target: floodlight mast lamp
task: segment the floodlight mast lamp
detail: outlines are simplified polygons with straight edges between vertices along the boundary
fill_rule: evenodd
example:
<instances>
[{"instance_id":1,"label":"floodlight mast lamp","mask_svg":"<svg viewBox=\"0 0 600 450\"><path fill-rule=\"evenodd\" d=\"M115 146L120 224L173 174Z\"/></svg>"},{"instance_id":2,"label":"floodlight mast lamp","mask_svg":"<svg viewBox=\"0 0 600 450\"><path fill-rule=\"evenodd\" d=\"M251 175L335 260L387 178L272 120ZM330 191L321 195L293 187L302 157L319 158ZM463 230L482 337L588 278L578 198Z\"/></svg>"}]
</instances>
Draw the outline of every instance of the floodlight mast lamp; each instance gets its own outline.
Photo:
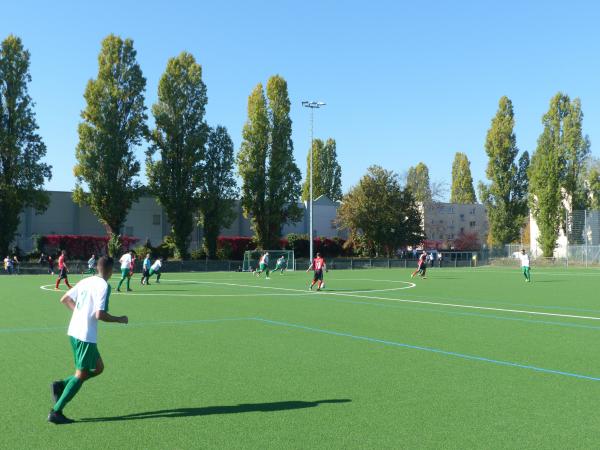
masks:
<instances>
[{"instance_id":1,"label":"floodlight mast lamp","mask_svg":"<svg viewBox=\"0 0 600 450\"><path fill-rule=\"evenodd\" d=\"M305 107L310 108L310 121L311 133L309 159L309 170L310 174L309 179L309 257L310 263L312 263L313 257L313 184L313 155L314 133L314 110L322 107L326 105L326 103L321 101L302 101L302 106Z\"/></svg>"}]
</instances>

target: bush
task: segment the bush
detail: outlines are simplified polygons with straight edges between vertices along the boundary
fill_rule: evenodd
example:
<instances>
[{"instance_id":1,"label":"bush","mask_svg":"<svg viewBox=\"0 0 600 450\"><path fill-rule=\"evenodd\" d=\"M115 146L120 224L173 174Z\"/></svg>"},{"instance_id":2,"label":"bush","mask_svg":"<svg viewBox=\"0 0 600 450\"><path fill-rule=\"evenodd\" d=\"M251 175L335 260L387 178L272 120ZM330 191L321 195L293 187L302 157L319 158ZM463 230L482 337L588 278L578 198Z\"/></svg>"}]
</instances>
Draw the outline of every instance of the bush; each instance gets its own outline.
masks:
<instances>
[{"instance_id":1,"label":"bush","mask_svg":"<svg viewBox=\"0 0 600 450\"><path fill-rule=\"evenodd\" d=\"M193 260L202 260L206 259L207 255L207 254L204 248L198 248L200 249L193 250L190 254L190 258Z\"/></svg>"},{"instance_id":2,"label":"bush","mask_svg":"<svg viewBox=\"0 0 600 450\"><path fill-rule=\"evenodd\" d=\"M217 240L217 255L218 257L220 249L224 246L229 246L231 250L230 255L228 259L237 260L243 260L244 255L245 251L249 250L253 250L257 247L252 237L228 237L220 236Z\"/></svg>"},{"instance_id":3,"label":"bush","mask_svg":"<svg viewBox=\"0 0 600 450\"><path fill-rule=\"evenodd\" d=\"M330 258L344 256L353 256L353 250L351 246L344 248L346 240L337 237L333 238L318 237L313 239L313 243L314 253L318 252L322 254L323 257ZM308 235L302 234L290 233L287 237L287 244L286 249L293 250L296 258L307 258L310 252L309 239Z\"/></svg>"},{"instance_id":4,"label":"bush","mask_svg":"<svg viewBox=\"0 0 600 450\"><path fill-rule=\"evenodd\" d=\"M216 255L218 259L223 260L229 260L232 258L233 252L232 244L228 241L226 240L225 239L217 249Z\"/></svg>"},{"instance_id":5,"label":"bush","mask_svg":"<svg viewBox=\"0 0 600 450\"><path fill-rule=\"evenodd\" d=\"M41 237L39 241L40 251L50 255L55 255L62 250L66 250L69 257L73 259L78 259L87 260L91 254L102 255L108 253L108 244L109 238L105 236L73 235L47 235ZM125 250L130 249L139 239L127 236L122 236L120 240L120 246Z\"/></svg>"}]
</instances>

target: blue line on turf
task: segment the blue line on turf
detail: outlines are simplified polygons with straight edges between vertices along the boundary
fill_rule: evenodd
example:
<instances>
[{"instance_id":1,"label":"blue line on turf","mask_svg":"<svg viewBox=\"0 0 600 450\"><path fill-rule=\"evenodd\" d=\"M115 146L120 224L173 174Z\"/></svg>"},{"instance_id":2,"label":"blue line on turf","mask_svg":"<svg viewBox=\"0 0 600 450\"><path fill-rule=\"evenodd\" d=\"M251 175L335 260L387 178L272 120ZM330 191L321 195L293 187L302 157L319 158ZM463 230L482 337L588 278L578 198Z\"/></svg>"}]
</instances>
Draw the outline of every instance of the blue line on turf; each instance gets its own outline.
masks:
<instances>
[{"instance_id":1,"label":"blue line on turf","mask_svg":"<svg viewBox=\"0 0 600 450\"><path fill-rule=\"evenodd\" d=\"M146 322L128 324L125 328L150 326L159 325L181 325L190 324L213 323L236 321L256 320L255 318L247 317L243 318L231 318L209 319L174 321ZM68 326L64 325L65 326L47 327L38 327L34 328L30 327L16 328L0 328L0 333L9 333L32 332L59 331L66 331ZM122 328L115 328L111 327L106 329L124 329Z\"/></svg>"},{"instance_id":2,"label":"blue line on turf","mask_svg":"<svg viewBox=\"0 0 600 450\"><path fill-rule=\"evenodd\" d=\"M600 377L591 376L587 375L539 367L525 364L521 364L508 361L499 360L478 356L465 354L433 348L391 341L329 330L302 325L260 318L256 318L255 320L274 325L298 329L337 336L377 343L392 346L428 352L470 360L490 363L499 365L512 367L568 377L593 381L600 381Z\"/></svg>"}]
</instances>

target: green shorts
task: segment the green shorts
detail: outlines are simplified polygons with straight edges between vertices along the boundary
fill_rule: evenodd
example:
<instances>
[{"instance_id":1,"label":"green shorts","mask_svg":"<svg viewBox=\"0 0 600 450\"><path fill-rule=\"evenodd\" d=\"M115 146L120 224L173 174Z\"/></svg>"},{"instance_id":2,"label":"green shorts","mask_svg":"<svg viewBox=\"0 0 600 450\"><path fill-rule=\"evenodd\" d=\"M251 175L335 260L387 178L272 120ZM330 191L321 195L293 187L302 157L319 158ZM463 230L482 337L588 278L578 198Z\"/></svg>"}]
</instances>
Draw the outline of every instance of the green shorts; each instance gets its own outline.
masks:
<instances>
[{"instance_id":1,"label":"green shorts","mask_svg":"<svg viewBox=\"0 0 600 450\"><path fill-rule=\"evenodd\" d=\"M261 263L259 267L259 271L264 271L266 268L266 264L262 263Z\"/></svg>"},{"instance_id":2,"label":"green shorts","mask_svg":"<svg viewBox=\"0 0 600 450\"><path fill-rule=\"evenodd\" d=\"M122 278L125 278L129 276L130 270L131 269L125 268L121 268L121 272Z\"/></svg>"},{"instance_id":3,"label":"green shorts","mask_svg":"<svg viewBox=\"0 0 600 450\"><path fill-rule=\"evenodd\" d=\"M76 369L80 370L85 369L90 371L94 371L98 360L100 356L96 343L91 343L85 342L71 336L69 336L74 356L75 365Z\"/></svg>"},{"instance_id":4,"label":"green shorts","mask_svg":"<svg viewBox=\"0 0 600 450\"><path fill-rule=\"evenodd\" d=\"M152 269L150 269L149 274L149 276L153 276L152 275L160 273L160 269L156 270L156 271Z\"/></svg>"}]
</instances>

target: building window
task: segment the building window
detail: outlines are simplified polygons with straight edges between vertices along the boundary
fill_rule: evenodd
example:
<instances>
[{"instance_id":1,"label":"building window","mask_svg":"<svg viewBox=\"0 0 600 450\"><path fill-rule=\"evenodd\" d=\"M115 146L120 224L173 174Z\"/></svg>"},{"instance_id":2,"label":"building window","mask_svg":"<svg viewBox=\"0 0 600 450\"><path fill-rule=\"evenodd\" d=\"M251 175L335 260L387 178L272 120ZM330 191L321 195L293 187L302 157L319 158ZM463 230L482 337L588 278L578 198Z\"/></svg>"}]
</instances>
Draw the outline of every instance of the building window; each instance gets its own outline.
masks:
<instances>
[{"instance_id":1,"label":"building window","mask_svg":"<svg viewBox=\"0 0 600 450\"><path fill-rule=\"evenodd\" d=\"M152 221L153 225L160 225L161 223L161 215L159 214L155 214L153 215L153 219Z\"/></svg>"},{"instance_id":2,"label":"building window","mask_svg":"<svg viewBox=\"0 0 600 450\"><path fill-rule=\"evenodd\" d=\"M460 214L460 220L463 221L465 220L465 218L464 214Z\"/></svg>"},{"instance_id":3,"label":"building window","mask_svg":"<svg viewBox=\"0 0 600 450\"><path fill-rule=\"evenodd\" d=\"M470 223L470 227L475 227L476 225L476 221L471 221Z\"/></svg>"},{"instance_id":4,"label":"building window","mask_svg":"<svg viewBox=\"0 0 600 450\"><path fill-rule=\"evenodd\" d=\"M133 229L134 231L133 227L129 226L126 226L125 229L125 235L129 236L133 236L134 233Z\"/></svg>"},{"instance_id":5,"label":"building window","mask_svg":"<svg viewBox=\"0 0 600 450\"><path fill-rule=\"evenodd\" d=\"M460 231L461 234L464 233L464 227L462 227L461 226Z\"/></svg>"},{"instance_id":6,"label":"building window","mask_svg":"<svg viewBox=\"0 0 600 450\"><path fill-rule=\"evenodd\" d=\"M475 214L475 208L473 208L470 210L470 214L473 215Z\"/></svg>"}]
</instances>

